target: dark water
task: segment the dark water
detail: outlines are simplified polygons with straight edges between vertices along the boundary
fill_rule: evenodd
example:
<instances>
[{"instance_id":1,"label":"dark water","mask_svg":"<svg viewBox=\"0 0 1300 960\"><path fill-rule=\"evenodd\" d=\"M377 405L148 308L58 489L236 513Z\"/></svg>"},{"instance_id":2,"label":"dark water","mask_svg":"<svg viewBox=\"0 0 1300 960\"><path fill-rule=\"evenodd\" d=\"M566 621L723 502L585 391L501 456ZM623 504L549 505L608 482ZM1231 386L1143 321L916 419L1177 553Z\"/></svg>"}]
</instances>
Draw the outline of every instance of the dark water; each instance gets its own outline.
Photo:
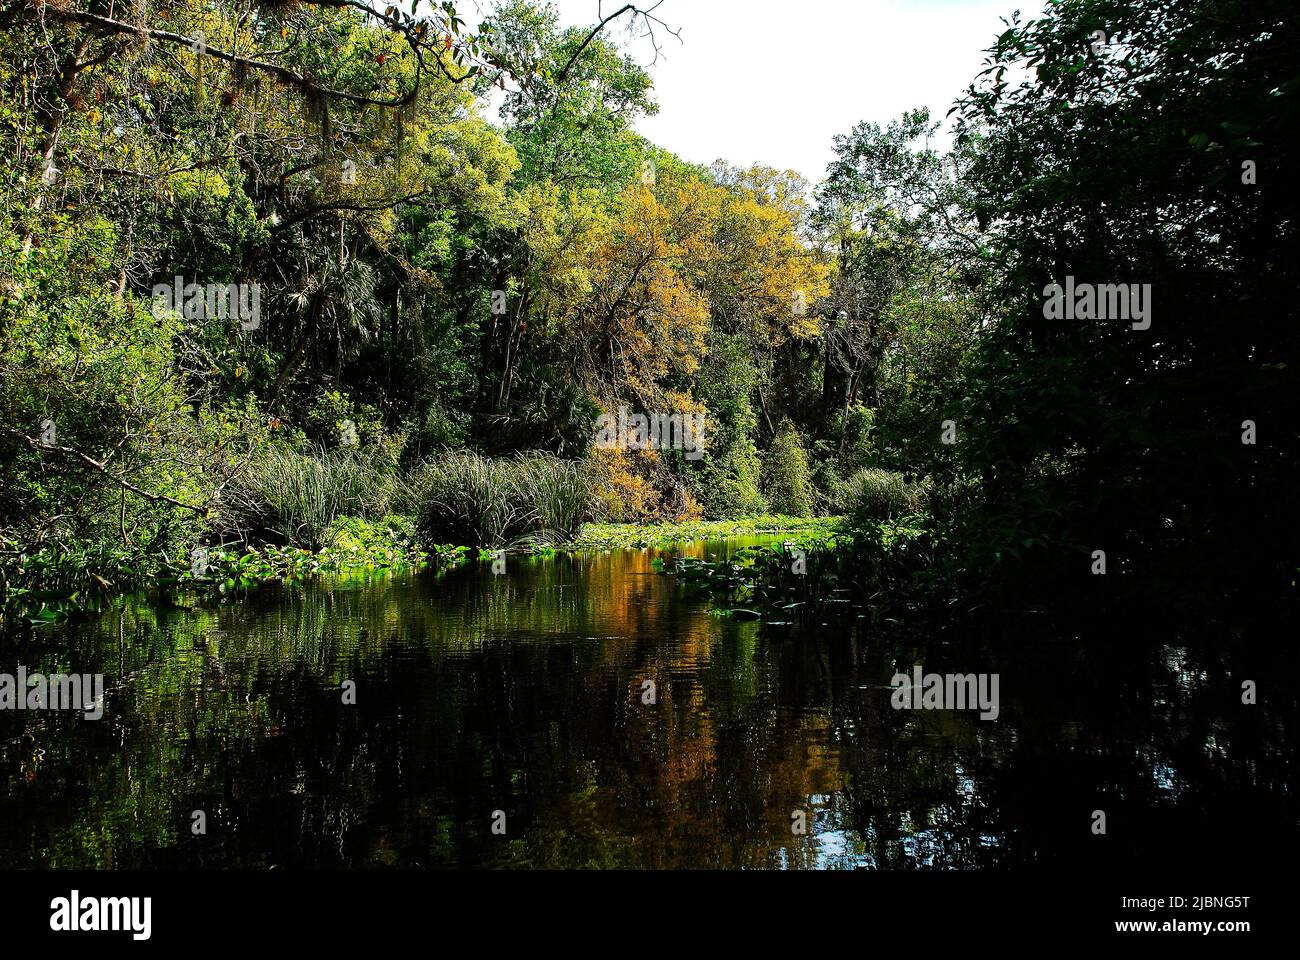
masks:
<instances>
[{"instance_id":1,"label":"dark water","mask_svg":"<svg viewBox=\"0 0 1300 960\"><path fill-rule=\"evenodd\" d=\"M651 568L652 550L512 560L504 577L479 564L455 571L258 590L238 602L128 603L88 621L0 638L0 670L103 672L110 687L102 720L55 712L0 712L0 865L32 867L968 867L1187 859L1289 849L1297 832L1294 641L1214 643L1111 625L1084 636L1024 619L956 635L928 629L924 617L819 630L802 638L719 617ZM915 664L932 671L1000 673L1000 716L991 722L970 711L895 711L888 679ZM1259 704L1240 702L1244 679L1257 681ZM1092 834L1094 810L1107 813L1106 836ZM343 704L341 683L356 683L356 705ZM190 830L195 810L206 814L206 835ZM645 680L655 682L656 704L642 703ZM806 834L794 833L796 811L806 816ZM735 546L695 544L695 555Z\"/></svg>"}]
</instances>

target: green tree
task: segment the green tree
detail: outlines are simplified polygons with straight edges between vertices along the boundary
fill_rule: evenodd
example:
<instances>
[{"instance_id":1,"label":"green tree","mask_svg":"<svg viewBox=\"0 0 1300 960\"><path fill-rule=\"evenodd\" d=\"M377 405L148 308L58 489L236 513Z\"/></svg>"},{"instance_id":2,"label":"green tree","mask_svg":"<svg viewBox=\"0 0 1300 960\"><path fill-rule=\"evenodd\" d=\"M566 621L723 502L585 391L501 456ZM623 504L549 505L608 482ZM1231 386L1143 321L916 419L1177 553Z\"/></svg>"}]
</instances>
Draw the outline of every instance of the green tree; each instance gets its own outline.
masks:
<instances>
[{"instance_id":1,"label":"green tree","mask_svg":"<svg viewBox=\"0 0 1300 960\"><path fill-rule=\"evenodd\" d=\"M787 420L782 422L766 453L763 467L764 489L773 510L782 514L801 517L813 515L813 497L812 476L803 444L793 424Z\"/></svg>"},{"instance_id":2,"label":"green tree","mask_svg":"<svg viewBox=\"0 0 1300 960\"><path fill-rule=\"evenodd\" d=\"M1300 29L1291 4L1277 0L1169 4L1158 0L1058 0L1034 21L1012 21L992 49L987 68L961 101L961 141L979 148L969 174L975 214L988 228L997 276L995 321L957 401L965 431L958 449L983 486L988 505L970 534L986 537L980 549L1004 559L1047 545L1034 569L1075 584L1091 549L1104 549L1141 574L1128 582L1170 592L1214 569L1219 584L1252 585L1294 581L1298 403L1297 234L1295 106L1300 93ZM1051 286L1069 278L1088 284L1149 285L1149 327L1123 319L1052 319L1043 304ZM1242 443L1247 419L1259 426L1257 443Z\"/></svg>"}]
</instances>

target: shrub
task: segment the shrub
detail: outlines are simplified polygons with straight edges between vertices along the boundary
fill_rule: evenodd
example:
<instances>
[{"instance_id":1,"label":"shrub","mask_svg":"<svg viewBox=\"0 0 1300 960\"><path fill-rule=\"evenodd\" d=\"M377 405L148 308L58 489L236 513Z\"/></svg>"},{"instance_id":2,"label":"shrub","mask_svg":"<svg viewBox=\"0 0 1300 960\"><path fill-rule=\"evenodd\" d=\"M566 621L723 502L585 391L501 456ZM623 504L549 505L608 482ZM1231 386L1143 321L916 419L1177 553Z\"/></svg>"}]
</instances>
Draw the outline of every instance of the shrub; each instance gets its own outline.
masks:
<instances>
[{"instance_id":1,"label":"shrub","mask_svg":"<svg viewBox=\"0 0 1300 960\"><path fill-rule=\"evenodd\" d=\"M925 508L930 488L929 482L911 483L900 473L874 468L866 468L857 471L833 489L830 499L835 512L850 516L854 521L867 520L886 520L920 512Z\"/></svg>"},{"instance_id":2,"label":"shrub","mask_svg":"<svg viewBox=\"0 0 1300 960\"><path fill-rule=\"evenodd\" d=\"M760 491L760 478L761 470L759 454L752 440L746 438L735 444L717 463L710 459L692 475L693 492L702 504L704 514L714 520L765 514L769 509L767 500Z\"/></svg>"},{"instance_id":3,"label":"shrub","mask_svg":"<svg viewBox=\"0 0 1300 960\"><path fill-rule=\"evenodd\" d=\"M535 543L555 543L571 539L593 511L589 485L581 464L544 454L523 454L507 459L489 459L471 451L445 453L426 462L410 479L411 497L418 502L418 530L425 543L451 543L474 546L495 547L527 541Z\"/></svg>"},{"instance_id":4,"label":"shrub","mask_svg":"<svg viewBox=\"0 0 1300 960\"><path fill-rule=\"evenodd\" d=\"M446 542L467 545L493 545L505 542L521 524L520 508L505 472L494 461L471 452L452 452L428 461L413 477L414 497L419 503L419 531L425 542Z\"/></svg>"},{"instance_id":5,"label":"shrub","mask_svg":"<svg viewBox=\"0 0 1300 960\"><path fill-rule=\"evenodd\" d=\"M142 301L111 296L101 282L82 273L92 268L101 224L70 231L72 250L43 249L27 259L10 257L4 271L17 269L16 278L0 276L5 288L0 298L0 594L10 585L72 592L143 579L159 573L204 531L205 491L222 482L222 444L235 430L224 427L225 417L197 415L175 351L184 338L183 323L171 315L155 319ZM0 250L15 241L0 225Z\"/></svg>"},{"instance_id":6,"label":"shrub","mask_svg":"<svg viewBox=\"0 0 1300 960\"><path fill-rule=\"evenodd\" d=\"M542 542L556 543L570 539L591 516L592 510L590 489L582 464L542 454L526 454L506 462L513 465L523 501L530 507L533 534Z\"/></svg>"},{"instance_id":7,"label":"shrub","mask_svg":"<svg viewBox=\"0 0 1300 960\"><path fill-rule=\"evenodd\" d=\"M787 420L782 423L767 452L763 470L764 490L773 511L791 516L811 516L813 512L813 485L806 453L793 425Z\"/></svg>"},{"instance_id":8,"label":"shrub","mask_svg":"<svg viewBox=\"0 0 1300 960\"><path fill-rule=\"evenodd\" d=\"M391 512L397 496L395 466L386 451L376 447L317 449L304 453L284 443L274 443L262 449L222 496L222 518L246 538L257 531L273 532L298 545L315 549L327 545L327 530L338 517L347 516L378 520Z\"/></svg>"},{"instance_id":9,"label":"shrub","mask_svg":"<svg viewBox=\"0 0 1300 960\"><path fill-rule=\"evenodd\" d=\"M403 516L387 516L375 521L345 516L336 518L325 533L326 545L341 552L359 554L371 554L388 549L404 550L414 546L416 538L414 524L411 518Z\"/></svg>"},{"instance_id":10,"label":"shrub","mask_svg":"<svg viewBox=\"0 0 1300 960\"><path fill-rule=\"evenodd\" d=\"M703 515L702 507L690 483L674 470L670 457L657 450L604 449L594 446L582 466L589 480L594 520L616 523L640 523L681 522L698 519Z\"/></svg>"}]
</instances>

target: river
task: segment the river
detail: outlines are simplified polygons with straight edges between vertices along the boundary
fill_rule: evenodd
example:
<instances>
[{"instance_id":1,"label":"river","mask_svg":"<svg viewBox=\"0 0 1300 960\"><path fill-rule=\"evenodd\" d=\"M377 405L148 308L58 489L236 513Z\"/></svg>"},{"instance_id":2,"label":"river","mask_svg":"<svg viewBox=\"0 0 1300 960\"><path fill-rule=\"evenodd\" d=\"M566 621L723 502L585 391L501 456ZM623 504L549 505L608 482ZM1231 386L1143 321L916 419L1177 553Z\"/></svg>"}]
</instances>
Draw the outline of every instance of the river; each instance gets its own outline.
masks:
<instances>
[{"instance_id":1,"label":"river","mask_svg":"<svg viewBox=\"0 0 1300 960\"><path fill-rule=\"evenodd\" d=\"M709 868L973 867L1141 858L1226 842L1231 825L1249 823L1253 835L1295 831L1294 696L1268 686L1277 664L1218 649L1208 653L1175 637L1146 637L1140 648L1019 623L1003 637L930 632L921 621L860 624L799 635L719 616L653 567L654 550L617 550L541 558L510 556L504 575L479 562L442 572L356 576L264 588L226 598L127 599L87 619L0 636L0 669L102 672L107 688L102 719L51 711L0 711L0 864L25 867L584 867ZM998 673L1001 704L996 719L981 719L977 710L895 710L890 677L915 667ZM694 556L723 553L753 540L690 544ZM1261 682L1260 703L1241 703L1242 673ZM1095 832L1097 810L1106 813L1107 834Z\"/></svg>"}]
</instances>

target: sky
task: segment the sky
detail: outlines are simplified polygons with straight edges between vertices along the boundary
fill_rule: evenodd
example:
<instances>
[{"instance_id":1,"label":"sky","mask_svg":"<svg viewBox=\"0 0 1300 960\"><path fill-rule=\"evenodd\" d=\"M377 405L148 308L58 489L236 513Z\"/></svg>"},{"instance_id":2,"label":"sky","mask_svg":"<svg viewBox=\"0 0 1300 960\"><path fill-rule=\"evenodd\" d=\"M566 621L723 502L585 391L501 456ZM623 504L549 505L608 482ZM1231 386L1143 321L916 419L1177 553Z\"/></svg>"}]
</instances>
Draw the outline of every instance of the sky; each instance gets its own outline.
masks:
<instances>
[{"instance_id":1,"label":"sky","mask_svg":"<svg viewBox=\"0 0 1300 960\"><path fill-rule=\"evenodd\" d=\"M1021 0L664 0L655 13L681 34L682 43L660 32L661 55L651 71L661 112L636 123L637 132L688 161L706 164L720 158L740 167L756 162L797 171L813 182L821 180L833 154L833 139L864 119L884 125L907 110L924 105L940 119L981 68L985 50L1004 27L1000 19L1017 8L1036 13L1038 4ZM553 0L564 25L595 25L600 0ZM627 50L645 65L655 57L648 40L630 39ZM606 15L619 8L624 0L603 0ZM611 26L613 38L627 39L626 33Z\"/></svg>"}]
</instances>

